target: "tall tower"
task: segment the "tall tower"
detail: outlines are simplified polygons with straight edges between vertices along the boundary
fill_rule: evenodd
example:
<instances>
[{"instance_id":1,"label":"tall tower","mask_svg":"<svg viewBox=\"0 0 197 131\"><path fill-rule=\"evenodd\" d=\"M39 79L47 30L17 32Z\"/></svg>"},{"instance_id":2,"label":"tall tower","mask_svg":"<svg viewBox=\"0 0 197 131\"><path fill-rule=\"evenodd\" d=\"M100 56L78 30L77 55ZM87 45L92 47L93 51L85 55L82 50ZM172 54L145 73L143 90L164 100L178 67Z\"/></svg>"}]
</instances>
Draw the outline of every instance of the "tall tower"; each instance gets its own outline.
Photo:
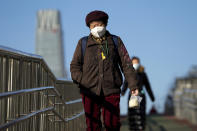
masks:
<instances>
[{"instance_id":1,"label":"tall tower","mask_svg":"<svg viewBox=\"0 0 197 131\"><path fill-rule=\"evenodd\" d=\"M62 34L60 19L60 15L59 11L55 10L39 10L37 14L37 21L36 40L36 54L41 55L49 66L50 68L57 78L64 78L66 77L66 73L64 63L64 50Z\"/></svg>"}]
</instances>

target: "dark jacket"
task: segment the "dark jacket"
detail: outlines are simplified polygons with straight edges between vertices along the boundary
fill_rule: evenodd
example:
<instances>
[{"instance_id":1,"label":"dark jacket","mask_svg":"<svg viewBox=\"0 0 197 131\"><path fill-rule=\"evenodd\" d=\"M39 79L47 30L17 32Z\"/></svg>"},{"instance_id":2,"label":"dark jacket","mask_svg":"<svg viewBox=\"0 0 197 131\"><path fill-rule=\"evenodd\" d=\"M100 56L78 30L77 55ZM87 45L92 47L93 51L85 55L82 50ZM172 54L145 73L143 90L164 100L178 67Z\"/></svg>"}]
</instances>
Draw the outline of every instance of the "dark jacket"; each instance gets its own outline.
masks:
<instances>
[{"instance_id":1,"label":"dark jacket","mask_svg":"<svg viewBox=\"0 0 197 131\"><path fill-rule=\"evenodd\" d=\"M155 99L152 91L151 88L148 78L145 72L144 71L144 67L140 66L140 67L137 71L138 84L137 84L139 88L139 92L142 92L144 85L152 101L156 100ZM125 79L123 86L121 94L124 95L127 89L128 85L127 79L126 81Z\"/></svg>"},{"instance_id":2,"label":"dark jacket","mask_svg":"<svg viewBox=\"0 0 197 131\"><path fill-rule=\"evenodd\" d=\"M82 62L82 58L81 39L79 41L75 51L74 54L73 58L70 65L71 76L73 81L79 84L80 89L84 88L87 89L93 93L97 94L95 95L100 95L101 89L102 89L105 96L116 93L120 93L120 88L122 84L122 75L119 66L120 65L122 69L124 75L127 81L129 81L128 86L131 90L136 89L137 80L135 71L130 61L129 55L121 39L118 36L118 45L116 50L115 45L113 42L111 34L108 31L106 34L106 39L108 43L109 54L104 61L103 59L102 61L101 53L102 51L101 44L105 44L107 42L103 41L102 43L98 43L92 38L91 34L89 35L88 40L86 45L85 54Z\"/></svg>"}]
</instances>

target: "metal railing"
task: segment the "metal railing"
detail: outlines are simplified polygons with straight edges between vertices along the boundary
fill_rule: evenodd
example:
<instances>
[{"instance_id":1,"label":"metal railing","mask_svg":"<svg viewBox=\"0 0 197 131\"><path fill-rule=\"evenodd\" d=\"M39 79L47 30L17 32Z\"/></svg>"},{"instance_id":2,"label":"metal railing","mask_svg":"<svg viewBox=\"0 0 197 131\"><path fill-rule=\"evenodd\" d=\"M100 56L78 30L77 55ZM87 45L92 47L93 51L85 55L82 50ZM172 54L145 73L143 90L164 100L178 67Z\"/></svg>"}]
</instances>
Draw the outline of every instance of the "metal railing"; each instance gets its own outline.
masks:
<instances>
[{"instance_id":1,"label":"metal railing","mask_svg":"<svg viewBox=\"0 0 197 131\"><path fill-rule=\"evenodd\" d=\"M43 59L43 58L37 55L29 54L8 48L0 46L0 130L13 131L76 131L80 131L85 130L85 120L83 108L80 95L79 90L72 82L64 80L60 80L56 78Z\"/></svg>"}]
</instances>

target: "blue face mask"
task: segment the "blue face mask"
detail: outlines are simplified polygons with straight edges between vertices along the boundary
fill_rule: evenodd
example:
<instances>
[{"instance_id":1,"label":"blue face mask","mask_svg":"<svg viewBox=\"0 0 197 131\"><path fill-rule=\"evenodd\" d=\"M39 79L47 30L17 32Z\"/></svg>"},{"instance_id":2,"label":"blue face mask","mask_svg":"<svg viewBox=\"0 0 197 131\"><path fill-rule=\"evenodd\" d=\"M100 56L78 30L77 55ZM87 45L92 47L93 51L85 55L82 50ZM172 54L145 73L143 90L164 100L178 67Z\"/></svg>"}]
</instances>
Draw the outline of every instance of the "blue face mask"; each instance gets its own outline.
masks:
<instances>
[{"instance_id":1,"label":"blue face mask","mask_svg":"<svg viewBox=\"0 0 197 131\"><path fill-rule=\"evenodd\" d=\"M134 69L137 70L138 70L140 66L139 62L138 64L133 64Z\"/></svg>"}]
</instances>

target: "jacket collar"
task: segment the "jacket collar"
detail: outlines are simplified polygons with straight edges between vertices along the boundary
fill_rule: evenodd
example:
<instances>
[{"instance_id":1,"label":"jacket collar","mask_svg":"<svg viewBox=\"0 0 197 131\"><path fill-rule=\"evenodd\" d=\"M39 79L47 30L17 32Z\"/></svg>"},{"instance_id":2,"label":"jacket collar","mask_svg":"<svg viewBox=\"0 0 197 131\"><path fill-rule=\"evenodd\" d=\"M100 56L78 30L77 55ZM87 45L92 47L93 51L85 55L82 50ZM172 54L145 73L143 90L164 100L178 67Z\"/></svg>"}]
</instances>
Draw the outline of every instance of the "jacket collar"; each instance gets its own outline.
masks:
<instances>
[{"instance_id":1,"label":"jacket collar","mask_svg":"<svg viewBox=\"0 0 197 131\"><path fill-rule=\"evenodd\" d=\"M139 68L137 71L139 73L143 73L144 72L144 68L141 64Z\"/></svg>"},{"instance_id":2,"label":"jacket collar","mask_svg":"<svg viewBox=\"0 0 197 131\"><path fill-rule=\"evenodd\" d=\"M95 45L99 45L101 43L96 42L92 37L92 36L91 32L88 37L87 45L88 47L91 46ZM106 37L107 42L108 40L108 44L113 44L112 37L110 33L108 32L110 31L106 31L106 35L105 33Z\"/></svg>"}]
</instances>

